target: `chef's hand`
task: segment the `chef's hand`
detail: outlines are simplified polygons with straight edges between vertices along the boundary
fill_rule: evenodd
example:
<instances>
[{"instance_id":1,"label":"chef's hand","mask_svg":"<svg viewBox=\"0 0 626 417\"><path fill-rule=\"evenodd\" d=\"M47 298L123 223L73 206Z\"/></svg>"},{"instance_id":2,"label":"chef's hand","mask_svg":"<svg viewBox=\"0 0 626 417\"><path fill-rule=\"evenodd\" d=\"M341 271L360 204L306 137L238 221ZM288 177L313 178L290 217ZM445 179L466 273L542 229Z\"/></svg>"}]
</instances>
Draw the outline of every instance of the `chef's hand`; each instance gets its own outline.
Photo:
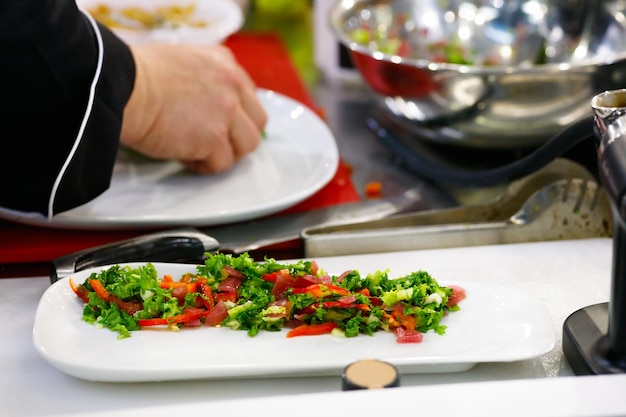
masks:
<instances>
[{"instance_id":1,"label":"chef's hand","mask_svg":"<svg viewBox=\"0 0 626 417\"><path fill-rule=\"evenodd\" d=\"M227 48L217 45L147 45L132 47L136 65L136 78L134 90L125 109L121 135L121 143L141 153L154 158L179 160L192 170L202 174L227 170L239 159L255 149L259 143L268 117L257 97L255 85Z\"/></svg>"}]
</instances>

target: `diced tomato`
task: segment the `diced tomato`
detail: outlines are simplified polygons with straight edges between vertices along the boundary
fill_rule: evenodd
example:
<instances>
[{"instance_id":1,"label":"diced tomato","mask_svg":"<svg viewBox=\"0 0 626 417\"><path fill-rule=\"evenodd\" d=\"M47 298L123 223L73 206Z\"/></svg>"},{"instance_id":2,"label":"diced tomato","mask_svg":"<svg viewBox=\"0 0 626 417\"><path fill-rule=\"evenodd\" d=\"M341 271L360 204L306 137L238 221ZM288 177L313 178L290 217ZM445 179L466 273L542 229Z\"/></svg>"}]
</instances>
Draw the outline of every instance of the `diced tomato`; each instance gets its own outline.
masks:
<instances>
[{"instance_id":1,"label":"diced tomato","mask_svg":"<svg viewBox=\"0 0 626 417\"><path fill-rule=\"evenodd\" d=\"M178 287L174 287L171 291L172 296L178 299L179 303L179 305L183 305L185 301L185 295L187 294L187 290L186 286L176 286Z\"/></svg>"},{"instance_id":2,"label":"diced tomato","mask_svg":"<svg viewBox=\"0 0 626 417\"><path fill-rule=\"evenodd\" d=\"M69 281L70 286L73 291L83 302L87 303L89 302L88 293L89 291L82 285L78 285L74 282L72 278L70 276Z\"/></svg>"},{"instance_id":3,"label":"diced tomato","mask_svg":"<svg viewBox=\"0 0 626 417\"><path fill-rule=\"evenodd\" d=\"M348 271L344 271L337 279L337 282L342 282L345 278L348 275L354 271L352 270L346 270Z\"/></svg>"},{"instance_id":4,"label":"diced tomato","mask_svg":"<svg viewBox=\"0 0 626 417\"><path fill-rule=\"evenodd\" d=\"M305 336L318 335L330 333L334 329L338 327L337 323L327 322L327 323L307 325L308 324L298 326L291 330L287 333L287 337L292 338L290 337Z\"/></svg>"},{"instance_id":5,"label":"diced tomato","mask_svg":"<svg viewBox=\"0 0 626 417\"><path fill-rule=\"evenodd\" d=\"M236 270L236 269L229 265L225 265L222 269L222 275L225 277L233 277L241 279L239 280L243 280L246 278L244 274L240 271Z\"/></svg>"},{"instance_id":6,"label":"diced tomato","mask_svg":"<svg viewBox=\"0 0 626 417\"><path fill-rule=\"evenodd\" d=\"M395 329L396 339L397 343L418 343L422 342L423 338L423 334L415 330L408 330L403 327L399 327Z\"/></svg>"},{"instance_id":7,"label":"diced tomato","mask_svg":"<svg viewBox=\"0 0 626 417\"><path fill-rule=\"evenodd\" d=\"M453 290L452 294L449 298L448 296L447 306L451 307L452 306L456 305L461 301L466 298L466 293L465 289L455 285L450 285L452 286L448 286Z\"/></svg>"},{"instance_id":8,"label":"diced tomato","mask_svg":"<svg viewBox=\"0 0 626 417\"><path fill-rule=\"evenodd\" d=\"M92 287L98 296L102 299L107 302L109 302L110 296L110 294L106 289L102 283L102 282L97 279L89 279L89 282Z\"/></svg>"},{"instance_id":9,"label":"diced tomato","mask_svg":"<svg viewBox=\"0 0 626 417\"><path fill-rule=\"evenodd\" d=\"M186 321L182 323L184 327L198 327L202 326L202 321L199 319L195 319L187 321Z\"/></svg>"},{"instance_id":10,"label":"diced tomato","mask_svg":"<svg viewBox=\"0 0 626 417\"><path fill-rule=\"evenodd\" d=\"M238 289L243 281L243 278L238 277L234 276L230 276L219 283L218 287L218 291L225 292L229 292L236 293Z\"/></svg>"},{"instance_id":11,"label":"diced tomato","mask_svg":"<svg viewBox=\"0 0 626 417\"><path fill-rule=\"evenodd\" d=\"M353 295L350 295L342 297L336 300L339 302L345 304L354 304L356 301L356 297Z\"/></svg>"},{"instance_id":12,"label":"diced tomato","mask_svg":"<svg viewBox=\"0 0 626 417\"><path fill-rule=\"evenodd\" d=\"M319 277L307 274L303 276L299 276L294 278L293 287L296 288L302 288L307 287L314 284L329 283L333 281L325 277Z\"/></svg>"},{"instance_id":13,"label":"diced tomato","mask_svg":"<svg viewBox=\"0 0 626 417\"><path fill-rule=\"evenodd\" d=\"M313 275L317 275L319 270L319 267L316 261L311 261L311 271Z\"/></svg>"},{"instance_id":14,"label":"diced tomato","mask_svg":"<svg viewBox=\"0 0 626 417\"><path fill-rule=\"evenodd\" d=\"M217 326L228 317L227 309L223 301L218 301L214 308L207 314L206 319L206 323L212 326Z\"/></svg>"},{"instance_id":15,"label":"diced tomato","mask_svg":"<svg viewBox=\"0 0 626 417\"><path fill-rule=\"evenodd\" d=\"M272 290L272 295L276 296L280 296L286 292L288 288L292 288L295 281L294 277L290 274L288 270L281 270L277 272L276 279L274 283L274 286Z\"/></svg>"}]
</instances>

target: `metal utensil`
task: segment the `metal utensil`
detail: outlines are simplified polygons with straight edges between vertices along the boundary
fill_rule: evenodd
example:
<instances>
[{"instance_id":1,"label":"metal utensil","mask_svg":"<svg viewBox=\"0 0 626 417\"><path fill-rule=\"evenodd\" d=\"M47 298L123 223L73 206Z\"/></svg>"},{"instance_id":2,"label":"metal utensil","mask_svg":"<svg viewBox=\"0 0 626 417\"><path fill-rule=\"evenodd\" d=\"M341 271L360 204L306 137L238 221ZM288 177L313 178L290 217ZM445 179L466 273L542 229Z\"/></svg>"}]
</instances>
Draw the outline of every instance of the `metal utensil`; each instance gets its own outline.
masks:
<instances>
[{"instance_id":1,"label":"metal utensil","mask_svg":"<svg viewBox=\"0 0 626 417\"><path fill-rule=\"evenodd\" d=\"M351 254L483 245L607 236L611 236L612 226L611 208L605 192L594 180L583 178L554 179L550 174L528 178L513 184L503 198L494 203L444 210L398 215L375 221L347 224L339 224L308 228L303 231L303 240L305 244L305 256L310 257L345 255Z\"/></svg>"},{"instance_id":2,"label":"metal utensil","mask_svg":"<svg viewBox=\"0 0 626 417\"><path fill-rule=\"evenodd\" d=\"M368 200L326 207L309 211L259 219L230 225L204 228L184 228L157 232L72 253L53 260L50 273L51 282L85 269L114 263L135 262L163 262L196 263L202 262L205 253L217 250L237 254L281 243L299 240L303 229L310 226L339 222L355 222L379 219L395 214L423 209L428 203L423 201L420 188L410 189L399 195L384 199Z\"/></svg>"},{"instance_id":3,"label":"metal utensil","mask_svg":"<svg viewBox=\"0 0 626 417\"><path fill-rule=\"evenodd\" d=\"M596 1L520 0L493 2L462 0L425 1L403 0L344 0L336 2L330 14L331 26L338 40L349 49L353 63L372 92L373 99L380 107L410 123L421 139L442 144L481 149L505 149L536 148L566 126L591 114L589 102L593 95L605 90L623 87L626 64L626 31L624 2L619 0Z\"/></svg>"}]
</instances>

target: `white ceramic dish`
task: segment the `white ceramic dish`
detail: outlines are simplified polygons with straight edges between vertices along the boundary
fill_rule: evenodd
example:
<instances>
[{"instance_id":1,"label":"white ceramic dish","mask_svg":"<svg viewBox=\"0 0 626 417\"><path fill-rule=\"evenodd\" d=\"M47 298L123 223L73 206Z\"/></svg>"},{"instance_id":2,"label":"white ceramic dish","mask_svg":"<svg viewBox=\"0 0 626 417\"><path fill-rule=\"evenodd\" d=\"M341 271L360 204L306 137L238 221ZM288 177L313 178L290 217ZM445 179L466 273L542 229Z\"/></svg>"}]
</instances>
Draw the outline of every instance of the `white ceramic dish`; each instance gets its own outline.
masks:
<instances>
[{"instance_id":1,"label":"white ceramic dish","mask_svg":"<svg viewBox=\"0 0 626 417\"><path fill-rule=\"evenodd\" d=\"M138 30L112 27L113 32L125 41L131 44L160 43L177 43L214 44L219 43L225 38L240 29L243 24L244 16L240 6L232 0L77 0L77 4L86 11L90 11L101 5L105 5L114 12L129 8L138 8L148 13L153 13L157 8L165 7L194 5L194 11L190 19L204 23L204 27L192 27L162 28L146 30Z\"/></svg>"},{"instance_id":2,"label":"white ceramic dish","mask_svg":"<svg viewBox=\"0 0 626 417\"><path fill-rule=\"evenodd\" d=\"M191 173L178 162L151 160L130 152L121 152L114 171L111 186L107 191L87 204L60 214L49 221L43 217L0 212L0 216L12 221L41 226L78 229L138 228L182 225L207 226L246 220L272 214L300 202L318 191L332 179L339 164L339 152L333 135L324 121L304 105L278 93L260 89L258 94L268 114L266 135L258 149L240 161L230 171L216 175L199 176Z\"/></svg>"},{"instance_id":3,"label":"white ceramic dish","mask_svg":"<svg viewBox=\"0 0 626 417\"><path fill-rule=\"evenodd\" d=\"M429 331L421 344L398 344L391 333L378 333L371 337L339 338L328 335L286 339L286 332L263 332L252 339L247 333L224 328L205 327L174 332L163 330L144 330L132 333L130 338L118 340L117 334L105 329L98 329L82 320L82 302L74 295L66 278L49 287L42 297L35 318L33 337L38 352L53 366L70 375L87 380L120 382L309 375L339 375L347 364L363 358L375 358L388 361L398 366L402 373L436 373L464 371L482 362L508 362L533 358L549 352L555 347L556 341L551 319L544 304L533 296L510 287L468 282L454 282L466 288L468 296L461 304L462 310L445 317L446 333L443 337ZM195 270L193 265L157 264L158 273L176 276ZM83 282L91 271L82 271L72 278L77 282Z\"/></svg>"}]
</instances>

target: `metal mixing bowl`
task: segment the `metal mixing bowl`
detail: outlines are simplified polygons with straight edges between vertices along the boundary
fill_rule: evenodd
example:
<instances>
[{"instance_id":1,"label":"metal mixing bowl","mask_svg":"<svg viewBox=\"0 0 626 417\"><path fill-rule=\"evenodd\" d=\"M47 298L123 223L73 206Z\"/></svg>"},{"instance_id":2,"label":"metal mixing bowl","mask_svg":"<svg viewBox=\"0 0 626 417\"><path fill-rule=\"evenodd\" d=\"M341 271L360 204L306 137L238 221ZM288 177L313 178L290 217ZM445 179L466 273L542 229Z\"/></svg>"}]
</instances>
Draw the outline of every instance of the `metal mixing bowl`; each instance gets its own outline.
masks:
<instances>
[{"instance_id":1,"label":"metal mixing bowl","mask_svg":"<svg viewBox=\"0 0 626 417\"><path fill-rule=\"evenodd\" d=\"M565 127L591 114L590 99L602 91L626 87L626 1L524 0L459 1L447 0L339 0L330 12L330 24L340 42L348 48L353 62L380 105L409 124L419 137L441 143L477 148L504 149L525 149L537 147Z\"/></svg>"}]
</instances>

